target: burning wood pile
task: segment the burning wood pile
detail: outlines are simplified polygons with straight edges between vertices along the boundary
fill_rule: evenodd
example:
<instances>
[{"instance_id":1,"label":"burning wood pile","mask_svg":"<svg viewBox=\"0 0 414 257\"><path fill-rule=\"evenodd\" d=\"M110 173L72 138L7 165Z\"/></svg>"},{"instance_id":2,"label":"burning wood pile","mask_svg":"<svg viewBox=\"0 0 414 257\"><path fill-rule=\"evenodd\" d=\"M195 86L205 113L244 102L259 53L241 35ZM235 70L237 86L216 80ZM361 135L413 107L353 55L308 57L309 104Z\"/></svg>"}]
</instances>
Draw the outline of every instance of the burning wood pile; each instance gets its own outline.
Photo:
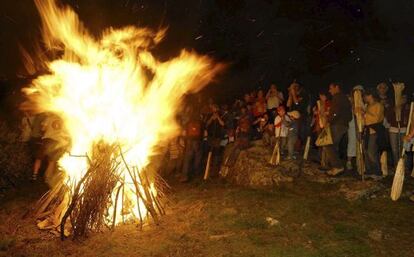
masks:
<instances>
[{"instance_id":1,"label":"burning wood pile","mask_svg":"<svg viewBox=\"0 0 414 257\"><path fill-rule=\"evenodd\" d=\"M98 40L90 35L71 8L58 6L54 0L34 0L40 13L43 26L43 39L48 51L60 57L45 61L47 73L36 78L23 90L28 100L22 104L22 110L34 113L52 113L62 119L62 126L58 126L59 134L58 147L65 149L63 156L59 159L51 189L39 202L36 214L39 228L59 229L63 239L70 232L76 237L85 235L90 231L98 231L105 227L113 228L117 223L134 221L141 226L151 218L156 222L164 212L162 190L165 185L151 168L151 158L158 153L157 147L174 136L179 132L175 117L183 96L188 93L197 92L211 81L216 74L222 69L222 65L214 63L208 58L183 50L179 56L165 62L158 61L150 52L164 37L165 29L157 32L144 28L128 27L120 29L107 29Z\"/></svg>"}]
</instances>

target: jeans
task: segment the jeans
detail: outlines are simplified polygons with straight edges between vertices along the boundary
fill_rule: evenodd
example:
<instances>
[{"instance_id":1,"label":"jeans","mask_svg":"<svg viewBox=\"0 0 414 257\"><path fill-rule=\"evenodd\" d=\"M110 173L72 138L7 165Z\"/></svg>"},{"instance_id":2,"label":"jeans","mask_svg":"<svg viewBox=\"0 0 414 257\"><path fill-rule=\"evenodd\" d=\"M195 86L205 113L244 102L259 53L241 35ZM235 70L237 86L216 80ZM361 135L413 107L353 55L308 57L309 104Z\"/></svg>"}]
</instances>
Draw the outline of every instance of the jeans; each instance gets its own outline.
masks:
<instances>
[{"instance_id":1,"label":"jeans","mask_svg":"<svg viewBox=\"0 0 414 257\"><path fill-rule=\"evenodd\" d=\"M289 158L293 158L294 156L294 152L296 143L298 139L298 137L297 133L292 132L294 133L289 132L287 139L287 144L288 156Z\"/></svg>"},{"instance_id":2,"label":"jeans","mask_svg":"<svg viewBox=\"0 0 414 257\"><path fill-rule=\"evenodd\" d=\"M341 141L341 140L347 132L348 128L347 126L343 125L331 125L331 131L333 143L333 145L324 146L324 150L326 159L326 165L327 165L332 168L342 168L343 164L339 157L339 145Z\"/></svg>"},{"instance_id":3,"label":"jeans","mask_svg":"<svg viewBox=\"0 0 414 257\"><path fill-rule=\"evenodd\" d=\"M201 155L200 140L188 139L186 142L185 150L184 154L183 165L182 173L185 178L189 178L191 170L195 174L195 172L199 172L200 168L201 160Z\"/></svg>"},{"instance_id":4,"label":"jeans","mask_svg":"<svg viewBox=\"0 0 414 257\"><path fill-rule=\"evenodd\" d=\"M380 169L379 156L379 152L377 142L377 135L375 132L374 134L370 134L368 138L367 155L367 161L366 159L367 169L368 173L378 175L382 175L382 173Z\"/></svg>"}]
</instances>

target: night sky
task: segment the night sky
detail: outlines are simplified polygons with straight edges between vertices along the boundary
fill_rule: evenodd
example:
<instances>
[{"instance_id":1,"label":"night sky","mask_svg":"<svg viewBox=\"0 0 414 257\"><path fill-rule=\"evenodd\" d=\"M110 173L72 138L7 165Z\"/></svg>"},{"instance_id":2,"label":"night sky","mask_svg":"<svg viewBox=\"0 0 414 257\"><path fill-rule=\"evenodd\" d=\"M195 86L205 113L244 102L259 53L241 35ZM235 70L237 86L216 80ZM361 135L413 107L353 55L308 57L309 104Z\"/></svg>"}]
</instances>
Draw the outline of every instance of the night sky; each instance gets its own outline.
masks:
<instances>
[{"instance_id":1,"label":"night sky","mask_svg":"<svg viewBox=\"0 0 414 257\"><path fill-rule=\"evenodd\" d=\"M233 97L253 88L262 87L267 88L270 82L274 82L281 87L285 87L295 78L311 89L325 87L332 81L340 81L348 87L357 84L374 87L380 81L398 80L403 81L411 88L414 83L414 0L391 0L317 0L313 1L285 0L66 0L62 2L72 6L92 33L98 36L104 28L128 25L148 26L155 29L161 26L168 26L168 33L166 39L155 51L162 59L177 55L182 48L193 49L230 65L218 83L209 88L214 95ZM19 45L29 51L34 51L35 45L41 45L39 17L32 0L2 0L0 4L0 76L10 81L15 81L18 75L25 75L19 51Z\"/></svg>"}]
</instances>

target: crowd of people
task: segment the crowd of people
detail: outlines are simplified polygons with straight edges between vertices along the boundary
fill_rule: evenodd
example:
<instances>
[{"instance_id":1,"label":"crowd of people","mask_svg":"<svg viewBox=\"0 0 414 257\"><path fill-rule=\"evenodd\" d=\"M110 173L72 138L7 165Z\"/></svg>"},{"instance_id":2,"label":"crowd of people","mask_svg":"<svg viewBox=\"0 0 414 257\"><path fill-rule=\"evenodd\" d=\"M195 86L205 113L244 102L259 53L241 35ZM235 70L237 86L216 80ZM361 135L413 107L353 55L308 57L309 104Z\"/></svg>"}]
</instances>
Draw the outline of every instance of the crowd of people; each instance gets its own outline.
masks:
<instances>
[{"instance_id":1,"label":"crowd of people","mask_svg":"<svg viewBox=\"0 0 414 257\"><path fill-rule=\"evenodd\" d=\"M273 84L266 90L259 88L243 95L242 99L237 99L231 104L218 105L211 99L204 101L200 95L190 95L176 118L183 132L167 144L163 175L168 176L175 174L181 182L187 182L195 177L203 175L207 162L211 170L211 176L218 176L221 170L235 165L240 152L248 148L252 141L262 140L263 145L271 150L278 146L283 160L303 159L305 150L311 148L313 159L320 163L320 170L330 176L337 176L344 173L363 175L368 178L381 180L387 174L383 171L388 167L395 168L404 148L407 153L406 166L407 171L412 169L412 144L414 140L414 129L408 129L411 97L403 90L400 99L396 104L393 87L381 82L376 88L368 88L358 85L347 91L341 83L336 82L329 84L327 88L313 92L295 80L284 90ZM60 134L61 122L59 118L53 115L26 116L23 120L23 139L33 143L36 149L36 160L34 164L32 180L36 180L43 160L49 159L48 170L54 170L54 164L70 141L68 139L62 148L60 140L69 136ZM25 135L25 128L30 127L30 135ZM363 163L359 162L357 157L362 154ZM365 168L362 174L361 165Z\"/></svg>"},{"instance_id":2,"label":"crowd of people","mask_svg":"<svg viewBox=\"0 0 414 257\"><path fill-rule=\"evenodd\" d=\"M332 83L325 89L321 90L315 95L307 88L295 81L286 90L282 90L273 84L266 90L260 88L245 94L242 99L236 99L232 105L224 104L219 106L210 99L206 104L198 96L191 100L179 118L183 133L170 143L167 174L176 173L183 182L203 173L208 157L208 153L212 153L212 174L218 174L221 168L234 165L240 151L249 147L250 143L255 140L262 140L264 145L271 149L279 143L284 161L302 158L307 138L311 138L311 149L315 149L320 163L320 169L331 176L337 176L345 172L357 170L357 149L361 143L365 160L365 178L380 179L384 177L380 162L385 152L389 152L387 166L395 167L400 157L403 147L414 138L414 128L406 134L410 110L410 98L408 93L402 92L401 115L397 120L395 98L391 87L385 83L381 83L375 88L365 88L359 85L347 91L341 83ZM360 92L362 102L355 105L354 96L356 91ZM222 158L225 147L231 147L228 156ZM412 166L412 162L407 161L407 172ZM358 131L359 123L363 124L363 131Z\"/></svg>"}]
</instances>

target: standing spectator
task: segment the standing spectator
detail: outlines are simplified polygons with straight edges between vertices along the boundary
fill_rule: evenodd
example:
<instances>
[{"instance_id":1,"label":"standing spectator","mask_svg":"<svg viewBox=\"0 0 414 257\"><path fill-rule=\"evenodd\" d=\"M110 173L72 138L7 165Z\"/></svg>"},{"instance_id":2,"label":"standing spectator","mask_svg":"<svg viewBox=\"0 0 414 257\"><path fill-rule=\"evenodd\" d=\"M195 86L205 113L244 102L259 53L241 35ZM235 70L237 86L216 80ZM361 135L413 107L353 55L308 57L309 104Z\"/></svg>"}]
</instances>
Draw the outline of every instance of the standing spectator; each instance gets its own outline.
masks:
<instances>
[{"instance_id":1,"label":"standing spectator","mask_svg":"<svg viewBox=\"0 0 414 257\"><path fill-rule=\"evenodd\" d=\"M266 95L267 107L267 111L269 115L271 120L275 120L274 119L276 115L276 108L283 103L284 97L283 98L283 93L279 91L278 90L275 84L272 84Z\"/></svg>"},{"instance_id":2,"label":"standing spectator","mask_svg":"<svg viewBox=\"0 0 414 257\"><path fill-rule=\"evenodd\" d=\"M318 135L320 134L322 130L326 127L327 123L327 116L329 113L331 105L331 101L329 100L326 92L322 91L320 92L319 93L319 101L318 99L317 104L314 108L314 132ZM327 169L326 160L326 154L324 150L324 147L320 147L319 149L321 168L322 169L326 170Z\"/></svg>"},{"instance_id":3,"label":"standing spectator","mask_svg":"<svg viewBox=\"0 0 414 257\"><path fill-rule=\"evenodd\" d=\"M401 116L400 129L399 128L398 123L396 119L396 115L395 104L386 110L386 119L390 125L389 132L390 143L392 151L394 165L396 166L399 160L399 158L403 148L403 140L407 130L410 108L410 104L408 104L407 99L407 95L403 95L402 98Z\"/></svg>"},{"instance_id":4,"label":"standing spectator","mask_svg":"<svg viewBox=\"0 0 414 257\"><path fill-rule=\"evenodd\" d=\"M300 112L301 117L298 121L298 127L300 143L306 141L307 136L310 131L309 119L310 109L309 105L310 101L310 95L306 91L303 86L296 82L293 82L288 89L289 93L289 97L287 102L287 106L290 112L295 110Z\"/></svg>"},{"instance_id":5,"label":"standing spectator","mask_svg":"<svg viewBox=\"0 0 414 257\"><path fill-rule=\"evenodd\" d=\"M387 113L391 111L393 105L394 99L391 92L390 93L389 87L386 82L382 82L377 85L376 92L375 92L377 97L378 97L379 102L383 104L384 108L384 112ZM390 142L389 133L390 126L389 122L386 116L383 121L385 129L387 130L384 139L386 142ZM393 152L389 151L385 154L387 154L387 160L389 160L393 158L391 153Z\"/></svg>"},{"instance_id":6,"label":"standing spectator","mask_svg":"<svg viewBox=\"0 0 414 257\"><path fill-rule=\"evenodd\" d=\"M277 115L274 122L275 130L275 134L276 140L279 140L280 149L284 150L287 146L288 135L291 122L292 122L291 118L287 115L286 110L284 106L279 106L277 109Z\"/></svg>"},{"instance_id":7,"label":"standing spectator","mask_svg":"<svg viewBox=\"0 0 414 257\"><path fill-rule=\"evenodd\" d=\"M347 132L348 128L348 125L352 118L351 105L346 95L342 93L341 85L337 83L331 83L329 86L329 91L332 97L331 107L327 119L329 125L331 129L331 134L333 142L333 145L324 146L324 150L326 155L326 159L327 165L331 167L332 169L328 171L328 175L336 175L344 171L343 163L339 158L339 145L342 139Z\"/></svg>"},{"instance_id":8,"label":"standing spectator","mask_svg":"<svg viewBox=\"0 0 414 257\"><path fill-rule=\"evenodd\" d=\"M370 90L366 90L364 97L364 101L366 102L367 106L365 114L365 123L367 130L368 143L367 150L367 168L368 174L381 176L382 174L380 169L379 154L382 148L382 143L386 135L385 127L383 126L384 116L384 107L382 103L378 101L378 99L374 91Z\"/></svg>"},{"instance_id":9,"label":"standing spectator","mask_svg":"<svg viewBox=\"0 0 414 257\"><path fill-rule=\"evenodd\" d=\"M211 115L208 119L206 124L208 141L208 145L212 154L212 163L211 167L212 167L214 172L218 168L221 160L221 146L220 144L222 139L223 131L225 124L220 115L219 109L216 104L212 104L211 109Z\"/></svg>"},{"instance_id":10,"label":"standing spectator","mask_svg":"<svg viewBox=\"0 0 414 257\"><path fill-rule=\"evenodd\" d=\"M320 133L322 129L326 126L327 120L327 116L329 112L331 104L330 100L329 100L326 92L322 91L320 92L319 93L319 98L318 103L319 104L314 107L314 120L315 118L314 127L314 132L318 134Z\"/></svg>"},{"instance_id":11,"label":"standing spectator","mask_svg":"<svg viewBox=\"0 0 414 257\"><path fill-rule=\"evenodd\" d=\"M225 136L228 141L228 143L230 143L234 142L235 126L235 118L234 113L229 110L228 105L223 105L222 108L223 113L222 115L222 119L224 122L225 123L224 127L225 131Z\"/></svg>"},{"instance_id":12,"label":"standing spectator","mask_svg":"<svg viewBox=\"0 0 414 257\"><path fill-rule=\"evenodd\" d=\"M287 160L297 159L296 158L294 154L295 146L298 139L298 124L297 122L300 118L300 113L297 111L291 111L293 112L288 112L287 114L291 121L288 126L287 146L288 153Z\"/></svg>"},{"instance_id":13,"label":"standing spectator","mask_svg":"<svg viewBox=\"0 0 414 257\"><path fill-rule=\"evenodd\" d=\"M257 96L256 100L254 104L253 110L253 114L256 118L261 117L266 113L267 108L266 103L266 99L264 96L263 90L259 90L257 94Z\"/></svg>"},{"instance_id":14,"label":"standing spectator","mask_svg":"<svg viewBox=\"0 0 414 257\"><path fill-rule=\"evenodd\" d=\"M241 113L238 121L238 125L236 131L236 140L229 152L229 154L224 164L225 168L233 167L236 162L239 155L240 151L245 149L249 147L250 143L251 120L251 119L247 112L247 108L245 107L241 107Z\"/></svg>"},{"instance_id":15,"label":"standing spectator","mask_svg":"<svg viewBox=\"0 0 414 257\"><path fill-rule=\"evenodd\" d=\"M355 116L356 110L354 110L354 99L353 95L356 90L362 91L363 93L364 88L360 85L356 85L353 89L350 96L349 95L349 99L352 104L352 119L349 123L348 131L347 133L348 137L347 152L347 161L346 166L347 170L352 170L353 168L352 159L357 157L357 122L356 124ZM361 111L363 110L359 110L357 111Z\"/></svg>"},{"instance_id":16,"label":"standing spectator","mask_svg":"<svg viewBox=\"0 0 414 257\"><path fill-rule=\"evenodd\" d=\"M297 110L301 109L299 107L301 104L303 100L303 98L300 94L300 88L301 88L299 84L295 82L294 82L289 86L288 90L289 96L288 94L287 106L289 110Z\"/></svg>"},{"instance_id":17,"label":"standing spectator","mask_svg":"<svg viewBox=\"0 0 414 257\"><path fill-rule=\"evenodd\" d=\"M188 122L184 124L185 130L184 134L185 140L185 148L184 152L183 163L182 176L180 180L182 182L186 182L190 180L192 176L200 173L201 165L201 161L202 155L201 150L202 130L203 132L201 119L195 110L191 111L190 110Z\"/></svg>"},{"instance_id":18,"label":"standing spectator","mask_svg":"<svg viewBox=\"0 0 414 257\"><path fill-rule=\"evenodd\" d=\"M378 84L376 89L380 104L381 102L386 110L391 107L392 103L392 102L389 96L389 89L388 85L384 82L382 82Z\"/></svg>"}]
</instances>

